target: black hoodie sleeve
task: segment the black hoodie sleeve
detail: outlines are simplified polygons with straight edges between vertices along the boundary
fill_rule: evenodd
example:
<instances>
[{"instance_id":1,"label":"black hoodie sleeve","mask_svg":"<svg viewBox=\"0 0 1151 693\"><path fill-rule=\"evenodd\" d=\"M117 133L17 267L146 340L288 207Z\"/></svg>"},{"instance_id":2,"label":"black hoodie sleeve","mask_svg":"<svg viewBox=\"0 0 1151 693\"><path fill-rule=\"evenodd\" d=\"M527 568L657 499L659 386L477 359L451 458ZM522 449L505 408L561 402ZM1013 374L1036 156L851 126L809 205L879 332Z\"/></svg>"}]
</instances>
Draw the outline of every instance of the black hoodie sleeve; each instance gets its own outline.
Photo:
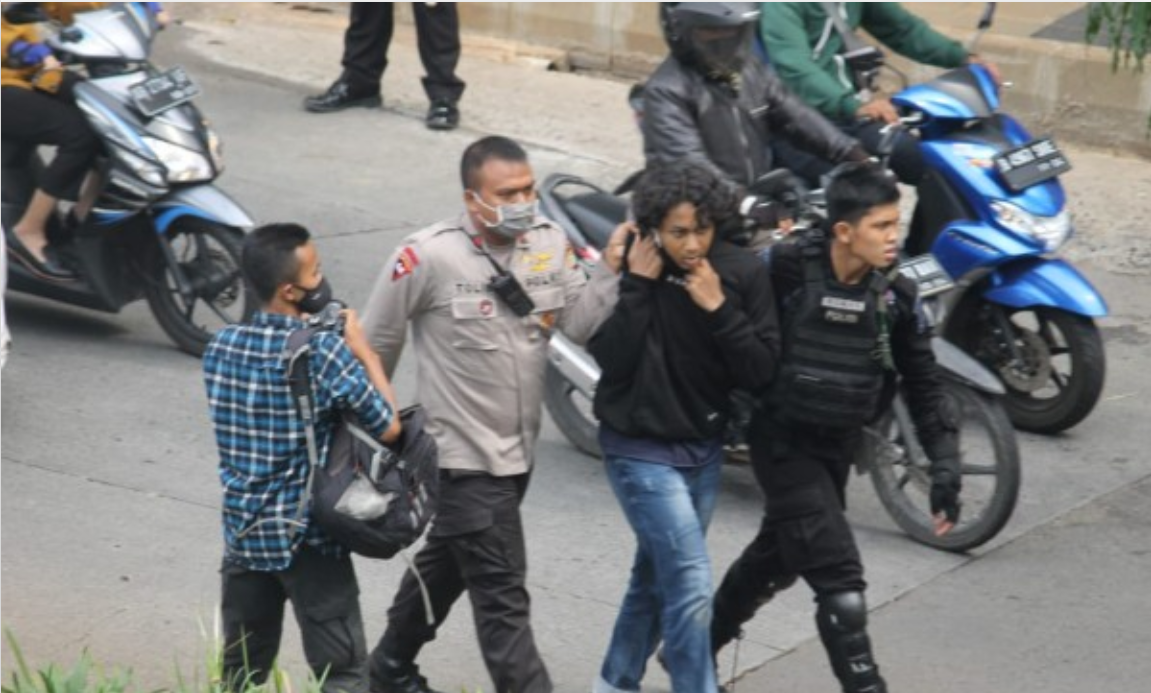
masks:
<instances>
[{"instance_id":1,"label":"black hoodie sleeve","mask_svg":"<svg viewBox=\"0 0 1151 693\"><path fill-rule=\"evenodd\" d=\"M629 273L622 276L619 282L619 297L612 312L588 342L588 350L602 369L601 382L626 380L637 371L647 341L646 336L653 318L652 293L657 285L657 281Z\"/></svg>"},{"instance_id":2,"label":"black hoodie sleeve","mask_svg":"<svg viewBox=\"0 0 1151 693\"><path fill-rule=\"evenodd\" d=\"M739 306L727 299L716 311L708 314L708 320L732 379L742 388L754 393L763 390L774 378L780 352L780 331L771 277L765 264L750 256L742 256L737 263L737 282L734 288L738 294Z\"/></svg>"},{"instance_id":3,"label":"black hoodie sleeve","mask_svg":"<svg viewBox=\"0 0 1151 693\"><path fill-rule=\"evenodd\" d=\"M896 366L903 380L903 388L908 401L908 406L924 451L934 464L956 464L958 457L958 447L956 414L950 410L942 390L942 384L931 343L930 329L920 317L915 287L910 281L900 278L900 285L894 289L900 309L892 331L892 351Z\"/></svg>"}]
</instances>

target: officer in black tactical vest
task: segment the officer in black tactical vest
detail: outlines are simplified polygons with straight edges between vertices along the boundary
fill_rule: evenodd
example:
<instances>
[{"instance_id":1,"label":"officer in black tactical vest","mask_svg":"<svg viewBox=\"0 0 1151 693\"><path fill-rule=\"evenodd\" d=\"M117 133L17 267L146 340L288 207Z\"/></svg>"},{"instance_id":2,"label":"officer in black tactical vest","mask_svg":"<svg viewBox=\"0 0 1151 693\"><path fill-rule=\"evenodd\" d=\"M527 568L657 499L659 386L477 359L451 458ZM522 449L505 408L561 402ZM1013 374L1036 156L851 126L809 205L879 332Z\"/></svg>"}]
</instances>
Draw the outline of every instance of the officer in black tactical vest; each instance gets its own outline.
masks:
<instances>
[{"instance_id":1,"label":"officer in black tactical vest","mask_svg":"<svg viewBox=\"0 0 1151 693\"><path fill-rule=\"evenodd\" d=\"M874 163L851 163L837 168L827 189L828 219L824 231L794 243L780 244L766 251L782 325L783 350L779 373L764 406L757 411L749 434L753 467L766 496L766 513L757 536L729 569L715 597L712 630L713 653L735 638L760 605L802 577L816 593L818 631L844 693L886 693L886 687L873 658L866 627L865 581L860 556L845 514L845 489L854 452L862 444L863 426L878 416L890 402L898 374L920 439L932 463L931 508L939 535L950 531L959 515L960 476L955 416L941 392L927 326L918 316L915 283L898 275L899 193L894 179Z\"/></svg>"}]
</instances>

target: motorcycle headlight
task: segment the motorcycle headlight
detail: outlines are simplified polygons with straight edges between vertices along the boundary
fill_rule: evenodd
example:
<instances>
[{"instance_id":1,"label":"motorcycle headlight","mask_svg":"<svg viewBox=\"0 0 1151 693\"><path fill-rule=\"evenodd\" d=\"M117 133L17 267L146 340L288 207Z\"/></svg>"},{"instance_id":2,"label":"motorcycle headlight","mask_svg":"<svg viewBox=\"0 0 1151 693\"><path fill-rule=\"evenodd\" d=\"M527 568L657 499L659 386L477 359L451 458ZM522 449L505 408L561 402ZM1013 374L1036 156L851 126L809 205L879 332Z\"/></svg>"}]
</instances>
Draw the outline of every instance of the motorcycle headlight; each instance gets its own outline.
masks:
<instances>
[{"instance_id":1,"label":"motorcycle headlight","mask_svg":"<svg viewBox=\"0 0 1151 693\"><path fill-rule=\"evenodd\" d=\"M153 162L145 159L127 150L119 149L116 153L119 160L132 170L133 174L140 179L153 186L160 188L166 187L164 170Z\"/></svg>"},{"instance_id":2,"label":"motorcycle headlight","mask_svg":"<svg viewBox=\"0 0 1151 693\"><path fill-rule=\"evenodd\" d=\"M198 152L152 137L143 137L145 142L167 169L167 179L169 183L209 180L213 177L213 168L207 158Z\"/></svg>"},{"instance_id":3,"label":"motorcycle headlight","mask_svg":"<svg viewBox=\"0 0 1151 693\"><path fill-rule=\"evenodd\" d=\"M1053 252L1063 245L1070 235L1072 228L1069 214L1065 207L1053 216L1035 215L1011 203L995 200L991 205L999 223L1006 228L1019 234L1032 237L1043 245L1046 252Z\"/></svg>"}]
</instances>

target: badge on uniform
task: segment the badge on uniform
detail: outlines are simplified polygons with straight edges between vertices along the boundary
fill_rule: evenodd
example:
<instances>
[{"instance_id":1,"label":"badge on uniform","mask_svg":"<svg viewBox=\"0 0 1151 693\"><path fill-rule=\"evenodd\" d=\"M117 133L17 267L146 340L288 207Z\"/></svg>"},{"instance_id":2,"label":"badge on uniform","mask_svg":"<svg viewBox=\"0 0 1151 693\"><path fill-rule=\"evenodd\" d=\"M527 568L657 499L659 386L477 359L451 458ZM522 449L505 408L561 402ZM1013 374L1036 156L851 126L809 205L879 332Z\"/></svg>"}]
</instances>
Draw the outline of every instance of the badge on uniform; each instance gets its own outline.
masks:
<instances>
[{"instance_id":1,"label":"badge on uniform","mask_svg":"<svg viewBox=\"0 0 1151 693\"><path fill-rule=\"evenodd\" d=\"M413 274L419 263L418 256L412 247L409 246L402 249L402 251L398 254L393 271L392 277L392 281L397 281L406 276Z\"/></svg>"},{"instance_id":2,"label":"badge on uniform","mask_svg":"<svg viewBox=\"0 0 1151 693\"><path fill-rule=\"evenodd\" d=\"M821 306L826 309L823 316L825 321L840 324L857 324L866 309L866 305L863 301L859 301L825 295L821 300Z\"/></svg>"}]
</instances>

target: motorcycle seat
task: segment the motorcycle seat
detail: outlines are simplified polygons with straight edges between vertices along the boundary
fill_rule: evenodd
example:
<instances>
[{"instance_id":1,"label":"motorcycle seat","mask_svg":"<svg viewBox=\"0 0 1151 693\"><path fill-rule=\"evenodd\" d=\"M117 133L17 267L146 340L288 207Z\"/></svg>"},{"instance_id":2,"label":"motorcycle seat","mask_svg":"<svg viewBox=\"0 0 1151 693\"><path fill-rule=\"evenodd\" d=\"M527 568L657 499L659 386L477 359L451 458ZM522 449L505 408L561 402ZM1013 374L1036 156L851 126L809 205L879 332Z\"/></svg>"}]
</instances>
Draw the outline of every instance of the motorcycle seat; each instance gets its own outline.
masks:
<instances>
[{"instance_id":1,"label":"motorcycle seat","mask_svg":"<svg viewBox=\"0 0 1151 693\"><path fill-rule=\"evenodd\" d=\"M592 244L598 249L604 248L611 234L617 226L627 220L628 202L605 192L590 192L569 197L560 202L564 209Z\"/></svg>"}]
</instances>

